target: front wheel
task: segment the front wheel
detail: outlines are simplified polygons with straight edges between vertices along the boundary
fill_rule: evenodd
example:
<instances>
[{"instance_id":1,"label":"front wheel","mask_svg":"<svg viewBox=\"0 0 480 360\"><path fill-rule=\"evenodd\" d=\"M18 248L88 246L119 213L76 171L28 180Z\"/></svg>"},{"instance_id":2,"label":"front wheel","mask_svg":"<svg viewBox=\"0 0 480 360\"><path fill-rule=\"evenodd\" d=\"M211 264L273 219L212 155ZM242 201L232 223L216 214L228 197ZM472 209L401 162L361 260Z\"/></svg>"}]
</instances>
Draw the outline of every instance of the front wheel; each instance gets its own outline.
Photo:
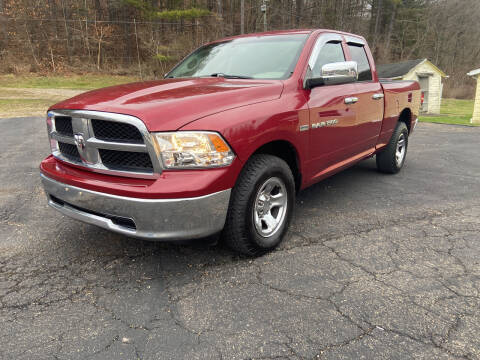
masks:
<instances>
[{"instance_id":1,"label":"front wheel","mask_svg":"<svg viewBox=\"0 0 480 360\"><path fill-rule=\"evenodd\" d=\"M234 250L249 256L258 256L272 250L280 244L287 230L293 212L295 197L295 185L292 173L287 163L278 157L266 154L253 155L248 162L240 175L236 185L233 190L223 235L227 244Z\"/></svg>"},{"instance_id":2,"label":"front wheel","mask_svg":"<svg viewBox=\"0 0 480 360\"><path fill-rule=\"evenodd\" d=\"M408 144L408 128L404 122L398 122L390 140L386 148L376 155L376 159L377 169L382 172L394 174L400 171L404 164L407 152Z\"/></svg>"}]
</instances>

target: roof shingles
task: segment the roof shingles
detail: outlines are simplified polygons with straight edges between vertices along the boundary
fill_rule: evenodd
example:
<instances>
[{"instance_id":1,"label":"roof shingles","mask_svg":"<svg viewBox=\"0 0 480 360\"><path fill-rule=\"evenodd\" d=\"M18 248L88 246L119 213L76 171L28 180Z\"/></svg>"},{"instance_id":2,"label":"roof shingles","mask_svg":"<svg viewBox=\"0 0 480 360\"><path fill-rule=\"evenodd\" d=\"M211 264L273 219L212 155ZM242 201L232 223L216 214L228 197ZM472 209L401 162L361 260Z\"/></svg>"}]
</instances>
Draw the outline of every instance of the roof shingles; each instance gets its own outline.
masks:
<instances>
[{"instance_id":1,"label":"roof shingles","mask_svg":"<svg viewBox=\"0 0 480 360\"><path fill-rule=\"evenodd\" d=\"M418 59L416 60L410 60L396 63L380 65L377 65L377 73L380 78L393 78L400 77L407 74L407 73L426 59Z\"/></svg>"}]
</instances>

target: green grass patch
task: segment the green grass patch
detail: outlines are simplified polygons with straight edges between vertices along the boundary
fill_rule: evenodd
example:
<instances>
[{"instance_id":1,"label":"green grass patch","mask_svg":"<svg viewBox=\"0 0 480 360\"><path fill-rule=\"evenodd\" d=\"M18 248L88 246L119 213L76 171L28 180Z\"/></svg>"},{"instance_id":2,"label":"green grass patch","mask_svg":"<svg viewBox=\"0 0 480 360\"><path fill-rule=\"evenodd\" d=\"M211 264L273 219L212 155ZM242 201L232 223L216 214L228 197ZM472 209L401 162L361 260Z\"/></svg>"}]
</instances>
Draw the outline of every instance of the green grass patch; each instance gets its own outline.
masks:
<instances>
[{"instance_id":1,"label":"green grass patch","mask_svg":"<svg viewBox=\"0 0 480 360\"><path fill-rule=\"evenodd\" d=\"M0 75L0 87L21 88L37 88L60 89L75 89L86 90L99 88L109 86L138 81L138 78L131 76L124 76L102 75L90 74L86 75L54 76L29 76L7 75Z\"/></svg>"},{"instance_id":2,"label":"green grass patch","mask_svg":"<svg viewBox=\"0 0 480 360\"><path fill-rule=\"evenodd\" d=\"M52 105L67 98L72 97L84 91L83 90L57 89L18 88L12 88L2 87L0 90L0 118L11 117L34 115L39 115L44 116L47 109Z\"/></svg>"},{"instance_id":3,"label":"green grass patch","mask_svg":"<svg viewBox=\"0 0 480 360\"><path fill-rule=\"evenodd\" d=\"M0 99L0 118L14 117L25 116L45 116L47 108L50 106L57 101L46 99Z\"/></svg>"},{"instance_id":4,"label":"green grass patch","mask_svg":"<svg viewBox=\"0 0 480 360\"><path fill-rule=\"evenodd\" d=\"M0 99L0 106L8 105L11 106L29 106L33 105L35 106L41 104L49 103L49 101L44 99Z\"/></svg>"},{"instance_id":5,"label":"green grass patch","mask_svg":"<svg viewBox=\"0 0 480 360\"><path fill-rule=\"evenodd\" d=\"M470 123L470 120L472 117L474 105L474 100L448 99L442 99L441 112L439 115L420 115L419 120L422 122L428 122L435 123L464 125L475 126L479 126Z\"/></svg>"},{"instance_id":6,"label":"green grass patch","mask_svg":"<svg viewBox=\"0 0 480 360\"><path fill-rule=\"evenodd\" d=\"M84 75L75 75L70 75L55 76L21 75L0 75L0 117L11 117L33 115L44 115L49 106L63 100L74 96L84 91L115 85L137 81L140 80L136 77L128 76L90 74Z\"/></svg>"}]
</instances>

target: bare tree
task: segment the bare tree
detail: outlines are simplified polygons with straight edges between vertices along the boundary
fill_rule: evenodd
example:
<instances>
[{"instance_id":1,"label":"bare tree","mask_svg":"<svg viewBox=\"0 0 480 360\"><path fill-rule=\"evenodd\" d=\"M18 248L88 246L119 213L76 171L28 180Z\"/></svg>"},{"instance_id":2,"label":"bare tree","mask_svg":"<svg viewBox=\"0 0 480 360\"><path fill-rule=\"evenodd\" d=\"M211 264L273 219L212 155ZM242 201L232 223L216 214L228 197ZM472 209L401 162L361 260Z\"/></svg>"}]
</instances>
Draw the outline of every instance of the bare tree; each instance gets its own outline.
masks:
<instances>
[{"instance_id":1,"label":"bare tree","mask_svg":"<svg viewBox=\"0 0 480 360\"><path fill-rule=\"evenodd\" d=\"M138 61L143 75L158 73L158 68L167 69L186 54L201 43L227 35L258 31L264 27L260 6L263 0L46 0L0 0L0 71L11 68L7 63L34 62L49 71L66 69L73 72L80 63L83 68L102 69L124 68L128 72L138 72ZM445 89L460 87L466 80L464 73L479 66L480 43L471 40L480 37L478 0L269 0L268 5L268 29L303 28L330 28L357 33L367 37L378 62L399 61L411 58L429 58L451 76Z\"/></svg>"}]
</instances>

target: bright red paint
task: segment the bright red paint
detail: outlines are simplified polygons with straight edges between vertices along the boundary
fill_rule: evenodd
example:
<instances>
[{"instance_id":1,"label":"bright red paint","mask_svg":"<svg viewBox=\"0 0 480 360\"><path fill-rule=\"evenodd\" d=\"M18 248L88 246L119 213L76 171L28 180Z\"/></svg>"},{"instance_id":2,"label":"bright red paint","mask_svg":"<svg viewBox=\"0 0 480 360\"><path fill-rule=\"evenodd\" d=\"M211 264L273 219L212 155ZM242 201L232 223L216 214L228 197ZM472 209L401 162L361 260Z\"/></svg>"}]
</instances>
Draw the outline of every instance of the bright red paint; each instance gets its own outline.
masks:
<instances>
[{"instance_id":1,"label":"bright red paint","mask_svg":"<svg viewBox=\"0 0 480 360\"><path fill-rule=\"evenodd\" d=\"M388 142L401 112L405 110L409 112L409 128L412 132L420 104L420 92L418 82L379 82L370 50L366 48L373 75L373 81L320 87L309 90L302 88L308 60L317 37L330 30L296 30L265 33L260 35L292 33L310 33L292 76L286 80L248 80L216 78L170 79L121 85L88 92L54 105L51 109L76 109L112 112L136 116L144 122L150 131L195 130L208 130L220 132L238 156L233 164L226 168L207 170L164 171L158 179L151 180L103 175L74 167L50 157L41 162L41 171L47 176L67 184L105 193L142 198L172 198L200 196L233 187L244 164L255 151L269 142L281 140L289 143L296 150L302 181L299 187L304 188L365 158L371 156L383 148ZM300 126L337 118L337 125L299 132ZM344 99L351 96L359 97L359 103L346 106ZM385 95L385 100L372 100L372 95L383 91ZM350 55L344 39L346 60L350 60ZM342 35L355 35L337 32Z\"/></svg>"}]
</instances>

